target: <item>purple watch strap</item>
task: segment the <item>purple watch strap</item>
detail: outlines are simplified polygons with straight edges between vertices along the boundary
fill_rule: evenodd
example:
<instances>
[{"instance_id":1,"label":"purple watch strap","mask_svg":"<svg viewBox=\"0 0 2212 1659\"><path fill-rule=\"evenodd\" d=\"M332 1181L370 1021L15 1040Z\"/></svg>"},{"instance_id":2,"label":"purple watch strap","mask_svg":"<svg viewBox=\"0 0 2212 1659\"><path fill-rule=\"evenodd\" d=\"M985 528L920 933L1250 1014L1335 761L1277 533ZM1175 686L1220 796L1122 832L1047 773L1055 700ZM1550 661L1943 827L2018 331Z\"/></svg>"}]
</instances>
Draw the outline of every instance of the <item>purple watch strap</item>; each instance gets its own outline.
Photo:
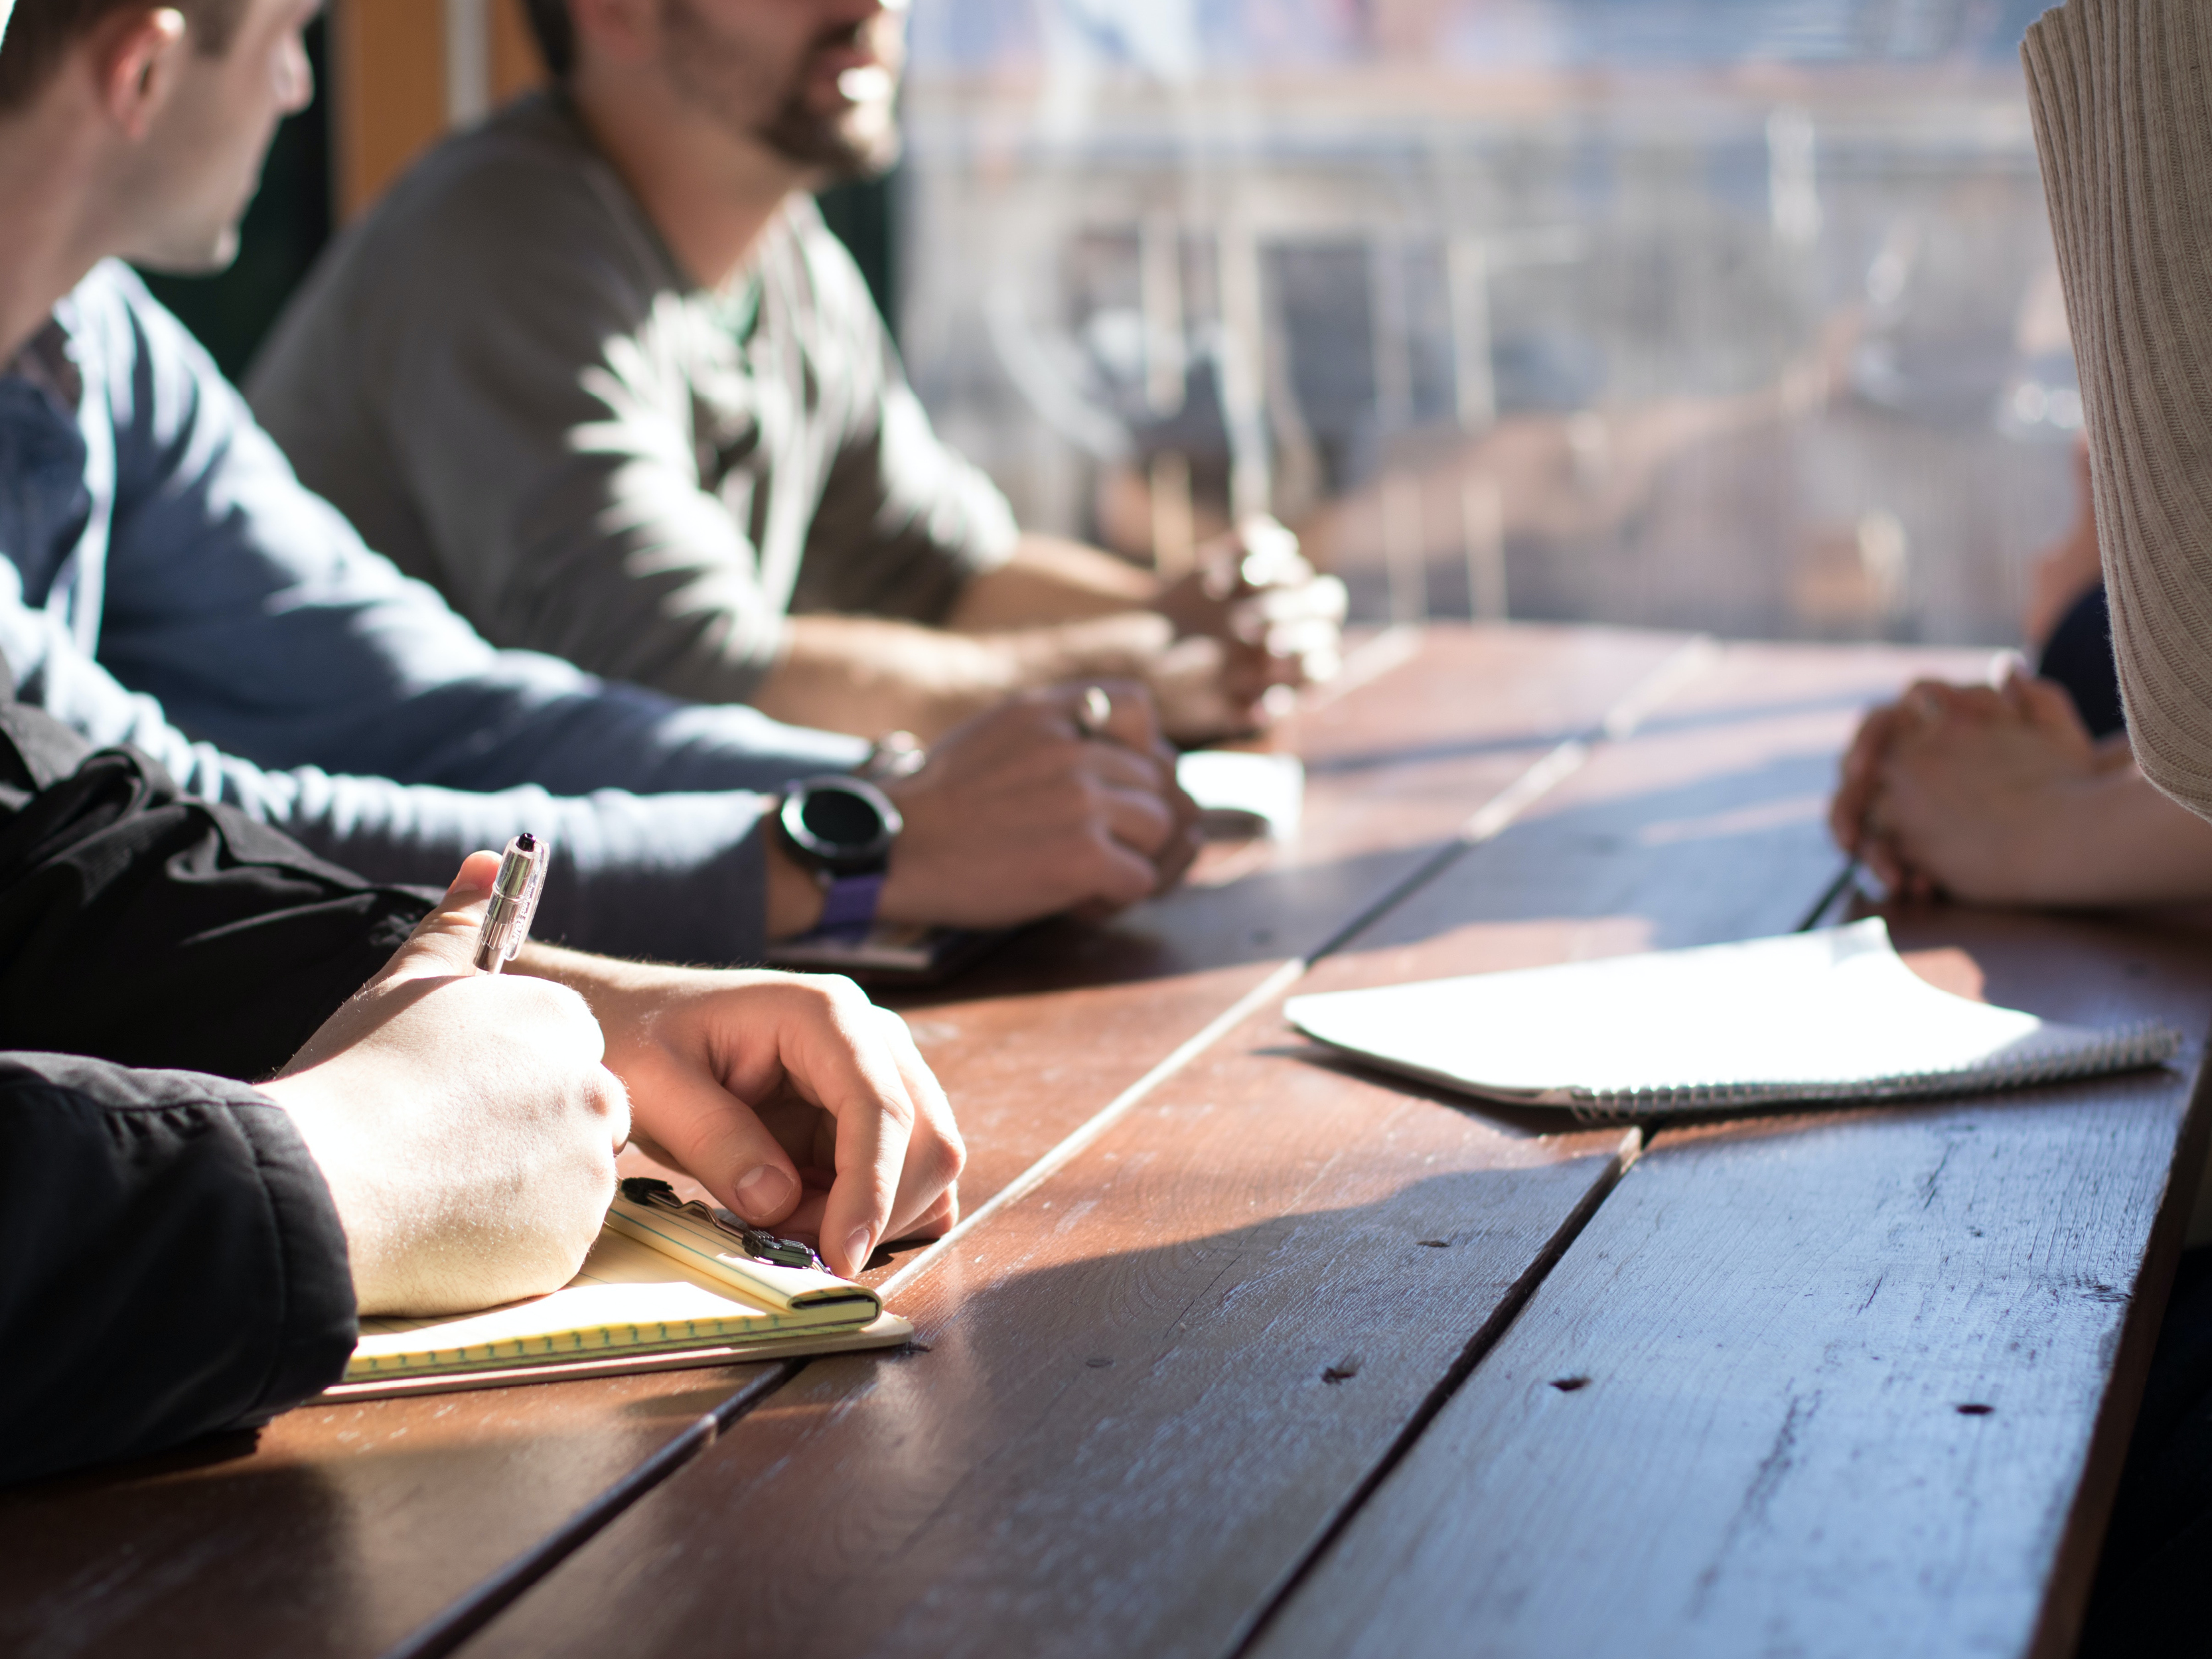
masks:
<instances>
[{"instance_id":1,"label":"purple watch strap","mask_svg":"<svg viewBox=\"0 0 2212 1659\"><path fill-rule=\"evenodd\" d=\"M839 877L830 881L826 889L823 912L815 931L818 934L832 934L857 942L873 925L885 873L878 872L868 874Z\"/></svg>"}]
</instances>

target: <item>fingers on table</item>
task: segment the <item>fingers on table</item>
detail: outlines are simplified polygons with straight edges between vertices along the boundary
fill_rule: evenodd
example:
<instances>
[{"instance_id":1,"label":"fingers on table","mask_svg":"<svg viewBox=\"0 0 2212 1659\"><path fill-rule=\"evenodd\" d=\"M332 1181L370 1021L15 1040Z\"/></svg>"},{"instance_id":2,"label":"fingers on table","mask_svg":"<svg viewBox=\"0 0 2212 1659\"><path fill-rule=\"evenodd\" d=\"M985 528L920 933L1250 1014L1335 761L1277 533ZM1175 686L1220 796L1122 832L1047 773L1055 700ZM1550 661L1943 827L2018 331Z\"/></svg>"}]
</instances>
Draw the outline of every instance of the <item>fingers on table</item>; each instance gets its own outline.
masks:
<instances>
[{"instance_id":1,"label":"fingers on table","mask_svg":"<svg viewBox=\"0 0 2212 1659\"><path fill-rule=\"evenodd\" d=\"M887 1237L908 1237L944 1231L957 1217L957 1181L966 1163L966 1151L947 1095L916 1047L908 1024L896 1012L878 1007L876 1011L884 1028L886 1042L915 1111Z\"/></svg>"},{"instance_id":2,"label":"fingers on table","mask_svg":"<svg viewBox=\"0 0 2212 1659\"><path fill-rule=\"evenodd\" d=\"M1167 836L1173 824L1156 800L1143 801L1117 794L1103 823L1093 827L1084 877L1091 896L1116 908L1139 902L1155 892L1161 878L1158 855L1173 847Z\"/></svg>"},{"instance_id":3,"label":"fingers on table","mask_svg":"<svg viewBox=\"0 0 2212 1659\"><path fill-rule=\"evenodd\" d=\"M1897 730L1902 714L1897 704L1885 704L1872 709L1863 719L1841 763L1838 786L1830 808L1830 828L1834 840L1847 851L1863 855L1868 837L1867 821L1878 782L1881 765Z\"/></svg>"},{"instance_id":4,"label":"fingers on table","mask_svg":"<svg viewBox=\"0 0 2212 1659\"><path fill-rule=\"evenodd\" d=\"M1085 803L1096 827L1103 827L1109 839L1154 862L1174 853L1180 835L1195 823L1196 808L1176 781L1174 756L1164 747L1140 751L1119 744L1092 744L1084 761L1087 781ZM1146 891L1153 877L1147 872Z\"/></svg>"},{"instance_id":5,"label":"fingers on table","mask_svg":"<svg viewBox=\"0 0 2212 1659\"><path fill-rule=\"evenodd\" d=\"M896 1042L883 1013L850 981L824 979L797 981L794 994L809 1000L801 1041L787 1046L789 1068L800 1074L797 1080L836 1120L836 1170L821 1224L821 1252L833 1271L849 1275L860 1272L875 1245L892 1233L921 1112L908 1082L908 1071L920 1065L918 1053L907 1060L901 1053L912 1043ZM925 1132L919 1150L927 1165L942 1162L933 1127ZM926 1184L933 1170L919 1168L912 1178Z\"/></svg>"}]
</instances>

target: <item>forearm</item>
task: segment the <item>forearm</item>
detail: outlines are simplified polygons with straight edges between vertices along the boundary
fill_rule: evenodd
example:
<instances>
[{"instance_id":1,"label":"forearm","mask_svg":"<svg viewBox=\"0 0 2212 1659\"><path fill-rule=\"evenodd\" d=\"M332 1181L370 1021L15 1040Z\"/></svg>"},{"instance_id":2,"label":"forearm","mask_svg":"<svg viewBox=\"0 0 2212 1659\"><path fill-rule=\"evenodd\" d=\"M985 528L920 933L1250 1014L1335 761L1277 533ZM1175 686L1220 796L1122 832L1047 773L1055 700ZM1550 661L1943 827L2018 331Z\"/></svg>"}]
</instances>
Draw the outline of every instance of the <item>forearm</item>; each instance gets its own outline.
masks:
<instances>
[{"instance_id":1,"label":"forearm","mask_svg":"<svg viewBox=\"0 0 2212 1659\"><path fill-rule=\"evenodd\" d=\"M1157 576L1097 549L1053 537L1026 533L1008 562L969 580L946 618L946 627L962 632L992 633L1086 619L1151 607L1160 597L1161 586Z\"/></svg>"},{"instance_id":2,"label":"forearm","mask_svg":"<svg viewBox=\"0 0 2212 1659\"><path fill-rule=\"evenodd\" d=\"M470 851L499 848L525 830L549 840L554 848L537 921L540 935L607 954L722 963L757 960L768 937L765 810L773 798L744 792L635 795L612 790L573 798L526 787L480 795L311 774L287 803L281 826L323 856L375 879L442 886Z\"/></svg>"},{"instance_id":3,"label":"forearm","mask_svg":"<svg viewBox=\"0 0 2212 1659\"><path fill-rule=\"evenodd\" d=\"M532 785L471 791L329 773L313 767L273 770L183 736L149 698L131 696L24 609L0 601L0 636L27 693L36 692L58 721L93 745L127 744L153 757L189 797L236 811L294 839L330 863L377 881L443 887L468 852L500 846L525 829L553 839L557 849L540 921L548 932L600 951L721 962L756 958L764 941L764 873L757 832L763 797L740 787L641 794L592 787L564 795ZM796 774L844 769L859 757L861 744L825 733L806 733L812 748L774 764L716 765L713 742L748 710L674 710L670 720L680 745L694 719L712 728L680 769L714 775L752 770L777 786Z\"/></svg>"},{"instance_id":4,"label":"forearm","mask_svg":"<svg viewBox=\"0 0 2212 1659\"><path fill-rule=\"evenodd\" d=\"M1018 691L1088 676L1139 678L1169 642L1170 629L1164 619L1125 608L1092 619L988 634L968 634L876 618L825 616L794 617L788 625L786 649L757 695L757 707L772 717L873 738L902 728L931 740Z\"/></svg>"},{"instance_id":5,"label":"forearm","mask_svg":"<svg viewBox=\"0 0 2212 1659\"><path fill-rule=\"evenodd\" d=\"M777 788L794 775L854 764L861 747L846 737L780 724L753 708L720 699L687 701L634 684L598 679L563 660L528 652L496 650L430 595L359 549L325 579L279 588L210 573L209 589L234 595L222 611L193 610L164 590L133 596L135 622L110 621L96 662L10 593L0 592L0 642L21 684L36 675L36 700L98 744L129 740L161 761L181 781L222 756L277 773L305 767L472 793L533 784L560 796L615 788L645 793Z\"/></svg>"},{"instance_id":6,"label":"forearm","mask_svg":"<svg viewBox=\"0 0 2212 1659\"><path fill-rule=\"evenodd\" d=\"M2067 811L2054 817L2043 840L2038 902L2063 906L2095 907L2187 903L2212 899L2212 825L2154 789L2135 766L2109 769L2081 785Z\"/></svg>"},{"instance_id":7,"label":"forearm","mask_svg":"<svg viewBox=\"0 0 2212 1659\"><path fill-rule=\"evenodd\" d=\"M131 699L139 717L102 736L145 749L164 762L188 794L234 807L339 866L377 881L442 887L470 851L498 848L523 830L548 837L557 848L539 915L544 932L599 951L718 962L754 961L777 929L769 919L761 818L767 798L738 780L773 787L799 775L844 769L860 757L861 744L823 732L804 732L796 753L719 754L742 720L785 732L745 708L701 708L672 714L677 775L730 780L727 787L643 793L581 783L574 793L559 793L532 783L475 791L331 773L313 767L270 770L178 734L145 699ZM701 742L688 742L693 724L702 728Z\"/></svg>"},{"instance_id":8,"label":"forearm","mask_svg":"<svg viewBox=\"0 0 2212 1659\"><path fill-rule=\"evenodd\" d=\"M870 738L902 728L931 738L1014 690L1017 672L1012 654L995 641L970 639L908 623L861 617L806 616L789 619L782 651L754 695L754 706L772 718Z\"/></svg>"},{"instance_id":9,"label":"forearm","mask_svg":"<svg viewBox=\"0 0 2212 1659\"><path fill-rule=\"evenodd\" d=\"M774 789L797 775L852 765L864 750L848 738L782 724L747 706L690 703L634 685L595 680L565 663L522 652L493 652L470 635L421 629L386 660L343 629L308 629L307 638L277 639L278 629L257 629L204 657L188 685L144 681L171 719L229 755L271 771L307 767L472 793L534 785L557 795L579 796L605 788L648 793ZM234 687L221 664L258 651L283 652L300 660L293 671ZM368 631L399 635L421 620L393 617ZM313 660L329 665L319 678Z\"/></svg>"},{"instance_id":10,"label":"forearm","mask_svg":"<svg viewBox=\"0 0 2212 1659\"><path fill-rule=\"evenodd\" d=\"M1899 813L1890 844L1909 872L1962 902L1990 905L2097 908L2188 903L2212 898L2212 826L2155 790L2132 763L2047 781L2031 792L1986 799L1966 793L1916 799L1911 792L1885 797L1885 811Z\"/></svg>"}]
</instances>

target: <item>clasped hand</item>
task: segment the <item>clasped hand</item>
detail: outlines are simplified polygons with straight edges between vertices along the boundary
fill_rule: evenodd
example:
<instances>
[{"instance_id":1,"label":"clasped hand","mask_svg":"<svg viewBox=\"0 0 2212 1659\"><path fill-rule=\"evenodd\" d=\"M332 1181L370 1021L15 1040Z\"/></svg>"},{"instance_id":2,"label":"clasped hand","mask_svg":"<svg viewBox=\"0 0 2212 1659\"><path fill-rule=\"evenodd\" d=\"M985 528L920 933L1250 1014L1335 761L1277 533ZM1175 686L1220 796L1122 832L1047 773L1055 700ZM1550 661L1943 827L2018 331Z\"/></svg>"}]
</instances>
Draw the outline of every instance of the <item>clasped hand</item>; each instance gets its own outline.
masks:
<instances>
[{"instance_id":1,"label":"clasped hand","mask_svg":"<svg viewBox=\"0 0 2212 1659\"><path fill-rule=\"evenodd\" d=\"M1174 886L1188 868L1199 848L1197 807L1177 786L1175 753L1163 739L1151 696L1138 681L1105 678L1020 693L957 729L932 748L921 770L885 787L904 816L906 829L892 854L878 913L886 920L997 928L1065 911L1095 919ZM1085 731L1077 714L1093 691L1106 698L1109 718L1099 731Z\"/></svg>"},{"instance_id":2,"label":"clasped hand","mask_svg":"<svg viewBox=\"0 0 2212 1659\"><path fill-rule=\"evenodd\" d=\"M2072 896L2083 859L2075 821L2098 816L2101 787L2131 761L2124 742L2100 745L2090 737L2063 688L2015 672L1995 687L1917 682L1898 701L1869 712L1847 751L1831 811L1831 829L1839 844L1861 858L1893 894L1923 900L1942 896L1981 902L2063 902Z\"/></svg>"},{"instance_id":3,"label":"clasped hand","mask_svg":"<svg viewBox=\"0 0 2212 1659\"><path fill-rule=\"evenodd\" d=\"M1194 742L1263 727L1271 712L1271 694L1333 678L1340 665L1340 634L1347 607L1346 591L1339 578L1318 574L1299 552L1297 537L1271 519L1258 517L1199 550L1195 569L1164 590L1154 606L1173 625L1176 638L1149 673L1169 735Z\"/></svg>"}]
</instances>

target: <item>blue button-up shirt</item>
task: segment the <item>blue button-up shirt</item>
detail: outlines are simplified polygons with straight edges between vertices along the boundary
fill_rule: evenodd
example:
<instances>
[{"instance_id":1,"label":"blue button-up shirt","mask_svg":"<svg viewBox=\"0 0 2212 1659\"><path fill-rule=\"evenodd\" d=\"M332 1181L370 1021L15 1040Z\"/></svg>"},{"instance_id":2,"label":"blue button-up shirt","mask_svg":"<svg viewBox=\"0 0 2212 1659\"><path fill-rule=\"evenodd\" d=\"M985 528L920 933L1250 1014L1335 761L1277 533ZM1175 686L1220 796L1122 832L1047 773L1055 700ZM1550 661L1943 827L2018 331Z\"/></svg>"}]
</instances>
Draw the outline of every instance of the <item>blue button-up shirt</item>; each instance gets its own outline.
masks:
<instances>
[{"instance_id":1,"label":"blue button-up shirt","mask_svg":"<svg viewBox=\"0 0 2212 1659\"><path fill-rule=\"evenodd\" d=\"M601 681L551 657L491 647L436 594L367 549L337 512L307 490L198 343L120 264L99 267L56 308L52 324L0 379L0 640L20 700L42 707L97 744L132 744L163 765L187 793L235 805L374 879L446 884L465 854L528 829L553 838L557 852L540 913L544 932L596 950L729 961L757 955L764 920L762 795L799 775L850 767L864 750L855 739L782 726L745 707L687 705L638 688Z\"/></svg>"}]
</instances>

